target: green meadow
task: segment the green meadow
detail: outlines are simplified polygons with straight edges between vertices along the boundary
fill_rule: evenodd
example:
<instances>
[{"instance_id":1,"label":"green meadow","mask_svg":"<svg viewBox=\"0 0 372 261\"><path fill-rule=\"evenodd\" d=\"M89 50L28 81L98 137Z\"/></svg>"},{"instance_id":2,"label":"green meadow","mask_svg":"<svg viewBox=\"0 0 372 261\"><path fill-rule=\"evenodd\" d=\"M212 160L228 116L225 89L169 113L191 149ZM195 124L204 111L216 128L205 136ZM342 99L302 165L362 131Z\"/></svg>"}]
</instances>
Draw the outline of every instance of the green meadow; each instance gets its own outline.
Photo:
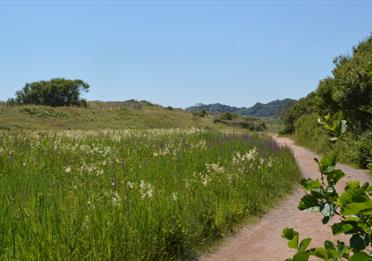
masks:
<instances>
[{"instance_id":1,"label":"green meadow","mask_svg":"<svg viewBox=\"0 0 372 261\"><path fill-rule=\"evenodd\" d=\"M261 215L282 197L291 191L292 185L299 179L299 172L291 151L277 146L270 138L253 134L225 134L215 131L193 128L183 129L64 131L17 131L0 133L0 260L175 260L193 258L200 249L230 233L238 223L247 218Z\"/></svg>"}]
</instances>

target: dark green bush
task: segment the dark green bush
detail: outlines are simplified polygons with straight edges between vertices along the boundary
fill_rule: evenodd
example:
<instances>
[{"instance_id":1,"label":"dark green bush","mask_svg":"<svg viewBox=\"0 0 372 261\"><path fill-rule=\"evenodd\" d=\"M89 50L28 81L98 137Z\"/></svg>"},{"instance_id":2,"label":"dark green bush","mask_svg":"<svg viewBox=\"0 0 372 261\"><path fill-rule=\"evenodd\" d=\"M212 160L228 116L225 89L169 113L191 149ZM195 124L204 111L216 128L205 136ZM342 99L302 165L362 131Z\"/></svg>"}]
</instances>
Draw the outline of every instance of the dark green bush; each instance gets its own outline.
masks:
<instances>
[{"instance_id":1,"label":"dark green bush","mask_svg":"<svg viewBox=\"0 0 372 261\"><path fill-rule=\"evenodd\" d=\"M19 104L27 104L44 105L56 107L59 106L86 106L87 102L80 97L82 92L88 92L90 87L87 83L81 80L71 80L60 78L56 78L48 81L40 81L36 82L28 83L24 86L22 90L16 92L16 96L15 99L9 99L8 102L10 104L14 103Z\"/></svg>"},{"instance_id":2,"label":"dark green bush","mask_svg":"<svg viewBox=\"0 0 372 261\"><path fill-rule=\"evenodd\" d=\"M88 107L88 103L86 99L80 99L78 105L78 106L83 107Z\"/></svg>"},{"instance_id":3,"label":"dark green bush","mask_svg":"<svg viewBox=\"0 0 372 261\"><path fill-rule=\"evenodd\" d=\"M305 114L312 114L325 115L329 113L333 115L340 112L351 127L351 132L359 134L372 129L372 75L371 71L372 51L372 34L353 48L352 56L342 55L335 58L334 61L335 66L332 71L332 75L320 81L316 90L298 101L282 116L283 125L282 130L283 133L291 133L295 131L294 121Z\"/></svg>"},{"instance_id":4,"label":"dark green bush","mask_svg":"<svg viewBox=\"0 0 372 261\"><path fill-rule=\"evenodd\" d=\"M225 113L221 113L219 116L219 119L224 120L234 120L232 119L237 118L237 115L233 113L227 112L223 112Z\"/></svg>"},{"instance_id":5,"label":"dark green bush","mask_svg":"<svg viewBox=\"0 0 372 261\"><path fill-rule=\"evenodd\" d=\"M202 111L192 111L193 118L194 116L195 118L198 117L204 118L207 114L208 113L204 110L200 110Z\"/></svg>"},{"instance_id":6,"label":"dark green bush","mask_svg":"<svg viewBox=\"0 0 372 261\"><path fill-rule=\"evenodd\" d=\"M355 143L355 145L353 149L352 157L352 161L358 165L358 167L365 168L371 163L372 153L372 132L370 132L363 134Z\"/></svg>"}]
</instances>

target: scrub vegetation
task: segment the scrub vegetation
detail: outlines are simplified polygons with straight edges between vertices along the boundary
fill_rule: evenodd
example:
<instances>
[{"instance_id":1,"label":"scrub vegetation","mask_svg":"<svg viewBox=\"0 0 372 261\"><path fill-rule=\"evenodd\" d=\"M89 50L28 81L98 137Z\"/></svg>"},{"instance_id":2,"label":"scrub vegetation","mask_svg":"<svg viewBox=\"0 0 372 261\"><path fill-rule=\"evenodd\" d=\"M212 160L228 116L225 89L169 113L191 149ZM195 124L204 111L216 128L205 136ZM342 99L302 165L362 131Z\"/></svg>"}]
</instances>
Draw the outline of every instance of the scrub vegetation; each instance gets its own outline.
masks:
<instances>
[{"instance_id":1,"label":"scrub vegetation","mask_svg":"<svg viewBox=\"0 0 372 261\"><path fill-rule=\"evenodd\" d=\"M332 75L320 81L317 89L304 98L295 103L282 117L283 124L281 132L285 134L293 133L297 142L323 154L333 151L339 152L339 159L344 162L353 163L359 167L364 168L372 168L372 60L372 34L353 48L352 55L344 55L334 58L335 67L332 72ZM328 132L316 124L316 119L327 114L332 115L332 119L336 121L344 118L349 124L350 128L343 141L345 142L332 146L328 139Z\"/></svg>"}]
</instances>

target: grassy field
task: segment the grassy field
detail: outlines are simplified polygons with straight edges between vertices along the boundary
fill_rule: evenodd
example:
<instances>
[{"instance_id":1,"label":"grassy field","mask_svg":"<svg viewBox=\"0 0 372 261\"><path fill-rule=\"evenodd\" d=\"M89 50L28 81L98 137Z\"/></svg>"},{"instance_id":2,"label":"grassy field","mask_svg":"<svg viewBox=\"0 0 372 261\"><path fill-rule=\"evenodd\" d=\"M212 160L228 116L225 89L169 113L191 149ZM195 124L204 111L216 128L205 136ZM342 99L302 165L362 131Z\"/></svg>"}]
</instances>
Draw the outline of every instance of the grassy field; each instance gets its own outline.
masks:
<instances>
[{"instance_id":1,"label":"grassy field","mask_svg":"<svg viewBox=\"0 0 372 261\"><path fill-rule=\"evenodd\" d=\"M191 113L181 109L166 108L146 102L128 101L126 102L89 102L88 108L76 107L54 107L30 105L6 106L6 104L0 104L0 129L7 130L86 130L109 129L132 129L155 128L188 128L195 127L216 129L223 125L213 123L214 117L210 115L204 118L200 117L194 117Z\"/></svg>"},{"instance_id":2,"label":"grassy field","mask_svg":"<svg viewBox=\"0 0 372 261\"><path fill-rule=\"evenodd\" d=\"M289 192L300 175L292 154L287 148L280 148L270 139L245 134L235 135L197 129L149 130L117 130L38 132L1 132L0 138L0 260L170 260L185 259L194 255L204 246L228 233L246 217L261 215L284 195Z\"/></svg>"},{"instance_id":3,"label":"grassy field","mask_svg":"<svg viewBox=\"0 0 372 261\"><path fill-rule=\"evenodd\" d=\"M236 130L241 129L240 122L250 127L259 126L263 121L270 130L276 121L272 119L261 119L250 117L239 117L231 121L221 122L217 122L219 115L208 114L204 117L200 117L182 109L168 107L164 107L144 101L137 101L132 100L124 102L89 102L87 108L79 107L56 107L29 105L8 106L4 103L0 103L0 130L89 130L112 129L137 129L160 128L182 128L184 129L194 127L199 128L216 130L221 129Z\"/></svg>"}]
</instances>

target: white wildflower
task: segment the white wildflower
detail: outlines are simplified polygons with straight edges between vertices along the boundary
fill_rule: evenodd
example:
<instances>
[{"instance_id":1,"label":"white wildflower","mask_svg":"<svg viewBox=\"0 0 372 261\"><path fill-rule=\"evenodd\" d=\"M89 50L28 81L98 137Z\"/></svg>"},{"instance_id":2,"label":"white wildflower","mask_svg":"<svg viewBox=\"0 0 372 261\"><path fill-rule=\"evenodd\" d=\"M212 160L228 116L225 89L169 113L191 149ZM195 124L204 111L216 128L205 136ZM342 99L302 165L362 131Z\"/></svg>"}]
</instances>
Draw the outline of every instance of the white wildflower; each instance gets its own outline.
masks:
<instances>
[{"instance_id":1,"label":"white wildflower","mask_svg":"<svg viewBox=\"0 0 372 261\"><path fill-rule=\"evenodd\" d=\"M260 158L260 164L263 165L265 160L262 158Z\"/></svg>"},{"instance_id":2,"label":"white wildflower","mask_svg":"<svg viewBox=\"0 0 372 261\"><path fill-rule=\"evenodd\" d=\"M133 182L129 181L128 180L127 185L130 189L133 189L135 184Z\"/></svg>"},{"instance_id":3,"label":"white wildflower","mask_svg":"<svg viewBox=\"0 0 372 261\"><path fill-rule=\"evenodd\" d=\"M89 199L87 203L87 204L89 207L94 209L95 207L94 203L92 202L90 198Z\"/></svg>"},{"instance_id":4,"label":"white wildflower","mask_svg":"<svg viewBox=\"0 0 372 261\"><path fill-rule=\"evenodd\" d=\"M141 198L143 199L148 198L152 198L153 196L154 189L152 185L149 183L144 182L142 179L140 185L140 190Z\"/></svg>"},{"instance_id":5,"label":"white wildflower","mask_svg":"<svg viewBox=\"0 0 372 261\"><path fill-rule=\"evenodd\" d=\"M224 173L225 170L223 166L220 165L220 163L213 163L211 164L206 164L206 166L208 173L213 173L220 174Z\"/></svg>"},{"instance_id":6,"label":"white wildflower","mask_svg":"<svg viewBox=\"0 0 372 261\"><path fill-rule=\"evenodd\" d=\"M245 158L250 161L251 160L257 159L256 158L258 155L257 149L255 146L254 148L250 150L246 155L245 153Z\"/></svg>"},{"instance_id":7,"label":"white wildflower","mask_svg":"<svg viewBox=\"0 0 372 261\"><path fill-rule=\"evenodd\" d=\"M273 162L271 158L270 158L267 165L270 169L273 165Z\"/></svg>"},{"instance_id":8,"label":"white wildflower","mask_svg":"<svg viewBox=\"0 0 372 261\"><path fill-rule=\"evenodd\" d=\"M173 201L177 201L178 197L177 199L177 195L174 191L172 194L172 199Z\"/></svg>"},{"instance_id":9,"label":"white wildflower","mask_svg":"<svg viewBox=\"0 0 372 261\"><path fill-rule=\"evenodd\" d=\"M210 176L206 175L202 177L202 184L206 187L208 185L209 181L209 177Z\"/></svg>"},{"instance_id":10,"label":"white wildflower","mask_svg":"<svg viewBox=\"0 0 372 261\"><path fill-rule=\"evenodd\" d=\"M112 202L114 206L119 206L121 202L121 198L119 194L117 193L119 192L115 192L113 193Z\"/></svg>"}]
</instances>

